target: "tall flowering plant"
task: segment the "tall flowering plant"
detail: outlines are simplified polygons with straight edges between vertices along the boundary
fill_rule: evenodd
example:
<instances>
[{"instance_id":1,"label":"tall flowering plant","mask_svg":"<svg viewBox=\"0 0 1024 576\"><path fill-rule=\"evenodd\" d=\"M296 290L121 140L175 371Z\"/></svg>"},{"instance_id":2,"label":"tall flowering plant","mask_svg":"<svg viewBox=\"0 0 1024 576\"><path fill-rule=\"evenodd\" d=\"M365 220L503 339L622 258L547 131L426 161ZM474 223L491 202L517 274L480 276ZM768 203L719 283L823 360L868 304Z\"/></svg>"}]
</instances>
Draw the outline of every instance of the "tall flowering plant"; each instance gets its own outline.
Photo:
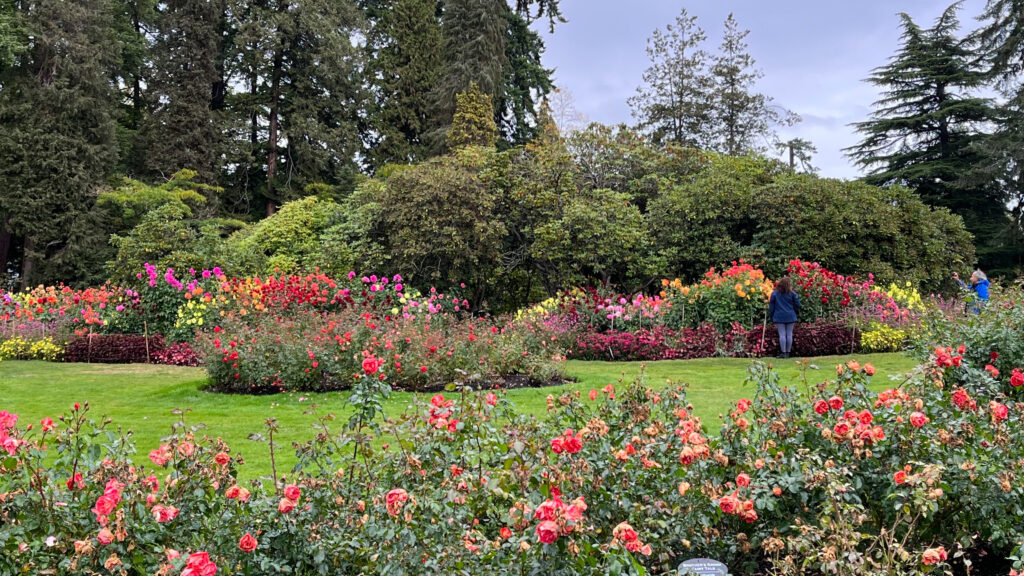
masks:
<instances>
[{"instance_id":1,"label":"tall flowering plant","mask_svg":"<svg viewBox=\"0 0 1024 576\"><path fill-rule=\"evenodd\" d=\"M684 286L680 280L662 280L662 295L670 304L668 323L669 327L698 326L706 321L724 333L735 323L749 328L763 322L768 299L772 291L772 284L760 268L740 260L732 263L730 267L720 271L714 268L709 269L698 283Z\"/></svg>"}]
</instances>

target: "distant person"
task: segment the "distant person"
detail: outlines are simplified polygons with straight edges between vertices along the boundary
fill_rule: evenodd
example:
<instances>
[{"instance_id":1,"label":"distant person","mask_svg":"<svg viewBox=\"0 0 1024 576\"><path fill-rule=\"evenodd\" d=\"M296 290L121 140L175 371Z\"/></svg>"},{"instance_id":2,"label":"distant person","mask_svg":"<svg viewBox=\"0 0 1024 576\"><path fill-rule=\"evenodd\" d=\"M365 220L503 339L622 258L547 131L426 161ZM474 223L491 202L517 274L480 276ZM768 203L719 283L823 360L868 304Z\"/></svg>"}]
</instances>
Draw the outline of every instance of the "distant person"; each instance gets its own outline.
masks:
<instances>
[{"instance_id":1,"label":"distant person","mask_svg":"<svg viewBox=\"0 0 1024 576\"><path fill-rule=\"evenodd\" d=\"M970 305L970 310L976 313L980 313L981 309L987 302L989 298L989 294L990 282L984 272L977 268L972 274L970 278L970 286L960 279L957 273L953 272L953 277L962 288L971 292Z\"/></svg>"},{"instance_id":2,"label":"distant person","mask_svg":"<svg viewBox=\"0 0 1024 576\"><path fill-rule=\"evenodd\" d=\"M775 288L770 297L769 306L769 314L779 333L780 350L779 358L789 358L792 350L794 326L798 320L797 312L801 306L798 295L792 289L790 277L784 277L776 283Z\"/></svg>"}]
</instances>

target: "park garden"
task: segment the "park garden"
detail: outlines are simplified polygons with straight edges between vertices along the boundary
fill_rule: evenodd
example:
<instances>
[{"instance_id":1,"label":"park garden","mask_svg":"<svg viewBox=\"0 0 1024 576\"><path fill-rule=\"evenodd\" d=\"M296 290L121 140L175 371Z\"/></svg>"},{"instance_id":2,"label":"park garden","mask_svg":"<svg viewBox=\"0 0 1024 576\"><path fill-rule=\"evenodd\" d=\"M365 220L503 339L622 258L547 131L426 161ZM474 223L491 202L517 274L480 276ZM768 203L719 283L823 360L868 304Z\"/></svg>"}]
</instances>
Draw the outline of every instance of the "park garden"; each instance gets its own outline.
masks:
<instances>
[{"instance_id":1,"label":"park garden","mask_svg":"<svg viewBox=\"0 0 1024 576\"><path fill-rule=\"evenodd\" d=\"M541 56L571 18L557 0L0 0L0 575L173 576L503 574L567 576L687 574L687 560L749 576L1016 576L1024 572L1024 318L1022 198L1024 6L1009 0L986 0L976 30L961 33L958 2L925 28L902 13L896 54L867 79L879 93L869 117L851 126L862 142L841 150L862 173L855 179L820 176L798 115L758 90L761 77L736 14L727 15L717 49L686 9L647 42L649 65L629 103L634 125L587 122ZM792 352L780 348L768 304L783 279L801 301ZM820 98L852 107L846 94Z\"/></svg>"}]
</instances>

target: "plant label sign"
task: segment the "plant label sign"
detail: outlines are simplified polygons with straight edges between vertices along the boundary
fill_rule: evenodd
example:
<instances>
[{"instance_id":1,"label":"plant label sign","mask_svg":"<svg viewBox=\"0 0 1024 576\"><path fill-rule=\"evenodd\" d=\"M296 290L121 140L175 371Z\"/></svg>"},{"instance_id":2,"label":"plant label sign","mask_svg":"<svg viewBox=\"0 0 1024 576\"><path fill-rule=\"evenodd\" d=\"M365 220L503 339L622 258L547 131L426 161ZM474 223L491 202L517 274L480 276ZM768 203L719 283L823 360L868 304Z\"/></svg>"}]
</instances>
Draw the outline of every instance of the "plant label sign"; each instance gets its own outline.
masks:
<instances>
[{"instance_id":1,"label":"plant label sign","mask_svg":"<svg viewBox=\"0 0 1024 576\"><path fill-rule=\"evenodd\" d=\"M728 567L724 564L715 560L704 558L698 558L685 561L679 567L678 575L703 576L729 576Z\"/></svg>"}]
</instances>

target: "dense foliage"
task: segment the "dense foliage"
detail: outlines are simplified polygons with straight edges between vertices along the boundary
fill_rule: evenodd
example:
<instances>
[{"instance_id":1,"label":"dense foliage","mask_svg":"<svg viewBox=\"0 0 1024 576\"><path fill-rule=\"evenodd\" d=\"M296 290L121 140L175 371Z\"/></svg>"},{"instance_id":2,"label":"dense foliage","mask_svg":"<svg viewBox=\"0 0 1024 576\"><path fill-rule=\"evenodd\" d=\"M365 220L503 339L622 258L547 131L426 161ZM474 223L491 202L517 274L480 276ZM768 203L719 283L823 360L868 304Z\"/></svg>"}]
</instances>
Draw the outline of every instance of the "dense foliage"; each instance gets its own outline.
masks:
<instances>
[{"instance_id":1,"label":"dense foliage","mask_svg":"<svg viewBox=\"0 0 1024 576\"><path fill-rule=\"evenodd\" d=\"M805 364L792 385L764 364L751 371L751 399L741 399L717 431L691 414L684 387L610 384L602 389L550 398L546 417L520 416L500 392L458 392L415 402L403 416L385 421L379 413L380 390L372 373L359 377L351 402L356 410L346 424L310 408L317 433L309 442L296 445L299 465L250 483L238 482L244 448L203 437L201 428L183 419L160 446L133 446L130 437L91 419L87 402L34 424L0 411L0 445L5 453L0 470L0 562L5 573L107 569L122 574L236 574L273 571L284 567L301 576L331 572L481 574L514 568L552 574L671 574L686 557L713 557L725 561L734 573L877 575L918 575L946 569L970 559L1016 557L1022 544L1021 489L1014 480L1024 458L1015 436L1022 417L1017 388L998 383L952 348L940 348L898 387L877 394L867 389L874 367L852 361L824 380ZM275 449L276 422L270 418L265 433L252 435Z\"/></svg>"}]
</instances>

